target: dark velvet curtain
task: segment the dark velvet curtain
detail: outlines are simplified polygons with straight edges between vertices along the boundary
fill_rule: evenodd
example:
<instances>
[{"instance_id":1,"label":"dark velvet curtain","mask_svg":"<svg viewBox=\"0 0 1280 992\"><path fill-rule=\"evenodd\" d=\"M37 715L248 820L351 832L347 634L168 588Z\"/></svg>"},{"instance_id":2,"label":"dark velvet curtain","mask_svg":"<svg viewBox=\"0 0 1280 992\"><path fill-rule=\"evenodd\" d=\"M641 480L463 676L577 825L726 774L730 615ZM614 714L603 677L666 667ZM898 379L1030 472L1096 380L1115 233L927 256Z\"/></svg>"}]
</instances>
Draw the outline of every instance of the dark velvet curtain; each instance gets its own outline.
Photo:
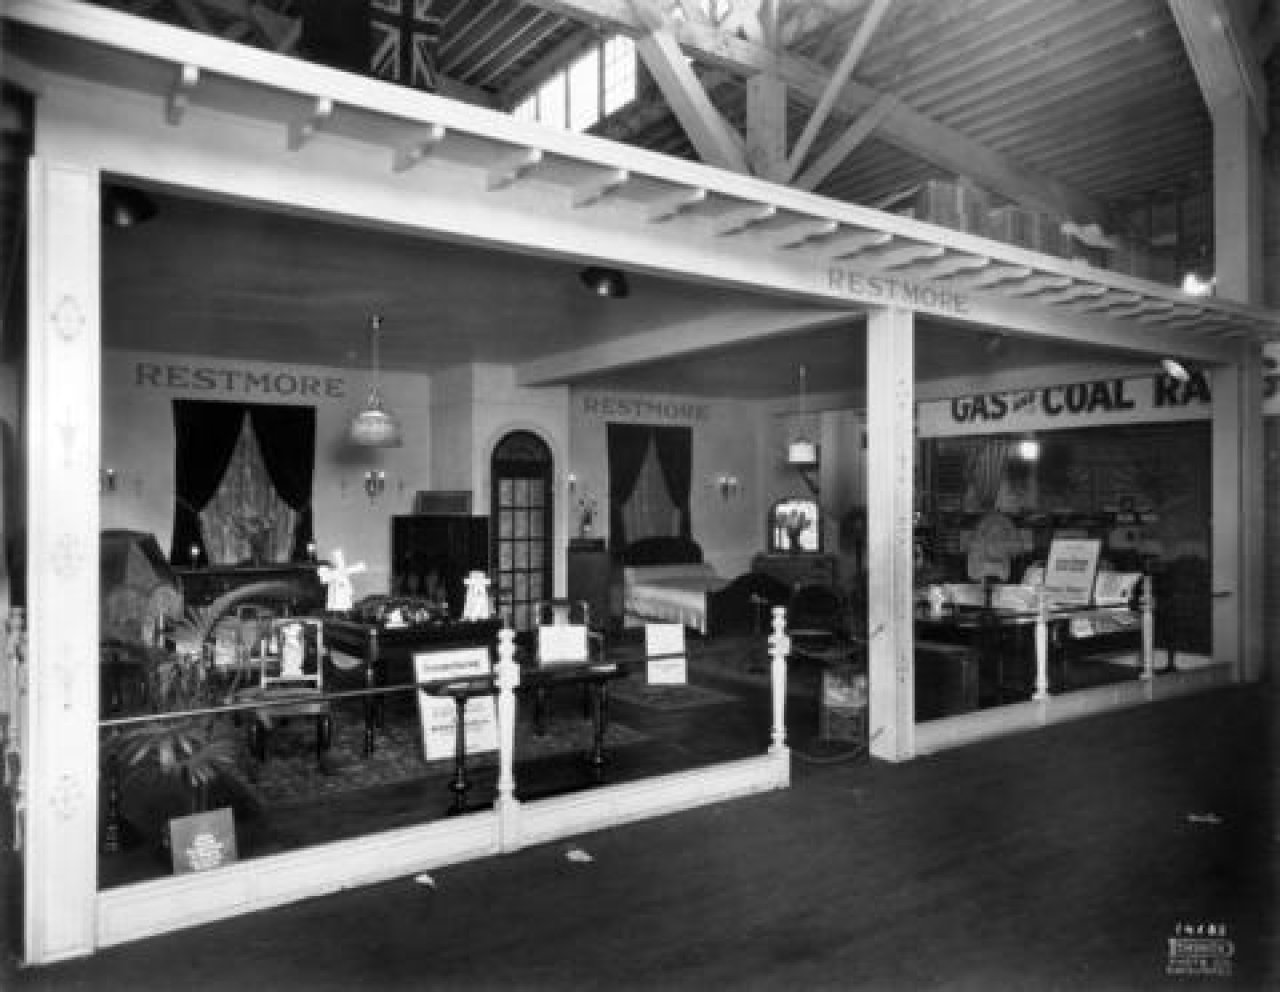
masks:
<instances>
[{"instance_id":1,"label":"dark velvet curtain","mask_svg":"<svg viewBox=\"0 0 1280 992\"><path fill-rule=\"evenodd\" d=\"M652 432L652 426L642 425L608 423L607 428L607 448L609 483L610 546L615 549L624 549L627 543L623 513L623 508L631 497L642 468Z\"/></svg>"},{"instance_id":2,"label":"dark velvet curtain","mask_svg":"<svg viewBox=\"0 0 1280 992\"><path fill-rule=\"evenodd\" d=\"M307 559L307 547L313 538L312 494L316 429L316 415L314 407L257 404L246 407L268 474L277 493L299 516L294 530L291 557L295 562Z\"/></svg>"},{"instance_id":3,"label":"dark velvet curtain","mask_svg":"<svg viewBox=\"0 0 1280 992\"><path fill-rule=\"evenodd\" d=\"M657 455L670 498L681 514L680 537L691 538L690 501L691 492L692 432L689 427L653 427L652 431Z\"/></svg>"},{"instance_id":4,"label":"dark velvet curtain","mask_svg":"<svg viewBox=\"0 0 1280 992\"><path fill-rule=\"evenodd\" d=\"M181 567L191 564L191 547L198 547L201 560L208 560L198 515L215 494L234 453L245 413L243 404L185 400L173 400L175 434L175 511L170 554L170 562Z\"/></svg>"}]
</instances>

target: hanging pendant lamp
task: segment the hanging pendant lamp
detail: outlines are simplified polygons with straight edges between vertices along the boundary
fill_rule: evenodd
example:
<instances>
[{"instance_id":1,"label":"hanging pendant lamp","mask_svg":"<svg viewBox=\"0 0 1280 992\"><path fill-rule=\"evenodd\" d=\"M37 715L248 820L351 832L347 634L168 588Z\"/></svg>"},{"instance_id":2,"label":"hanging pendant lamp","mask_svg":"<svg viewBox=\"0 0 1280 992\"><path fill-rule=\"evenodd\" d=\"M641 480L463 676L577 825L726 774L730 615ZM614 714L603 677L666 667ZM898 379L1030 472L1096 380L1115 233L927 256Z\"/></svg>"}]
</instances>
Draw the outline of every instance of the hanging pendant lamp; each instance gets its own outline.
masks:
<instances>
[{"instance_id":1,"label":"hanging pendant lamp","mask_svg":"<svg viewBox=\"0 0 1280 992\"><path fill-rule=\"evenodd\" d=\"M396 417L384 408L380 390L379 373L379 337L382 319L380 315L371 316L370 327L372 381L366 405L352 420L349 426L349 440L356 446L381 448L402 446L403 440L400 425Z\"/></svg>"},{"instance_id":2,"label":"hanging pendant lamp","mask_svg":"<svg viewBox=\"0 0 1280 992\"><path fill-rule=\"evenodd\" d=\"M799 391L800 423L797 431L788 442L786 452L786 463L793 468L804 469L817 467L819 459L818 444L807 434L806 368L803 364L799 366Z\"/></svg>"}]
</instances>

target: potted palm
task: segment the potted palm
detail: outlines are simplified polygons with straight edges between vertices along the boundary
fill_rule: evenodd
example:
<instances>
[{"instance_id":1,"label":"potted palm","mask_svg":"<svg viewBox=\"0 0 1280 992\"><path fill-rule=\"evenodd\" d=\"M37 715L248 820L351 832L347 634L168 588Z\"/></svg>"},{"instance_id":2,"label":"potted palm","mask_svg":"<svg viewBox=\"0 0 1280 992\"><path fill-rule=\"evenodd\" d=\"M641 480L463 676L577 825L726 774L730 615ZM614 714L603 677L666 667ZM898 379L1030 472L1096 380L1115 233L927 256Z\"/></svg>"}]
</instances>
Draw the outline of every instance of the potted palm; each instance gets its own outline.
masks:
<instances>
[{"instance_id":1,"label":"potted palm","mask_svg":"<svg viewBox=\"0 0 1280 992\"><path fill-rule=\"evenodd\" d=\"M168 842L165 825L170 817L208 810L215 803L237 805L252 811L260 805L258 796L243 774L245 743L233 714L208 712L234 700L244 674L237 666L223 678L215 678L204 649L219 619L258 589L244 586L204 607L191 609L172 631L173 649L149 649L149 701L156 718L122 727L106 745L108 793L107 838L118 837L121 806L127 819L148 834L158 833L162 846Z\"/></svg>"}]
</instances>

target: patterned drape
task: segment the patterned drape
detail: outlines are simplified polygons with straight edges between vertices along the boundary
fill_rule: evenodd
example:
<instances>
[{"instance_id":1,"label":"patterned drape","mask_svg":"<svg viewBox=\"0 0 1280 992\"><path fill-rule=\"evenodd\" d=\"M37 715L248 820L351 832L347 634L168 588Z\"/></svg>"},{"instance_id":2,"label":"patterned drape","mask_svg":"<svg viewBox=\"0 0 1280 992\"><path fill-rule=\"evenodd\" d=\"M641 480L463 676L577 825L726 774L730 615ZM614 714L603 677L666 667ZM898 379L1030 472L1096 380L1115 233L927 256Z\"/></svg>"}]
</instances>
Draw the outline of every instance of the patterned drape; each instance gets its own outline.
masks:
<instances>
[{"instance_id":1,"label":"patterned drape","mask_svg":"<svg viewBox=\"0 0 1280 992\"><path fill-rule=\"evenodd\" d=\"M176 565L190 565L195 557L208 564L274 563L302 559L313 536L311 500L315 446L315 408L307 406L248 404L174 399L175 447L175 517L170 559Z\"/></svg>"},{"instance_id":2,"label":"patterned drape","mask_svg":"<svg viewBox=\"0 0 1280 992\"><path fill-rule=\"evenodd\" d=\"M974 495L980 511L990 511L996 508L1008 461L1013 449L1013 442L1003 439L985 439L975 443L970 447L966 461L966 474L970 489Z\"/></svg>"},{"instance_id":3,"label":"patterned drape","mask_svg":"<svg viewBox=\"0 0 1280 992\"><path fill-rule=\"evenodd\" d=\"M277 494L249 419L246 416L233 456L213 498L199 515L210 560L214 564L265 564L289 561L298 514Z\"/></svg>"}]
</instances>

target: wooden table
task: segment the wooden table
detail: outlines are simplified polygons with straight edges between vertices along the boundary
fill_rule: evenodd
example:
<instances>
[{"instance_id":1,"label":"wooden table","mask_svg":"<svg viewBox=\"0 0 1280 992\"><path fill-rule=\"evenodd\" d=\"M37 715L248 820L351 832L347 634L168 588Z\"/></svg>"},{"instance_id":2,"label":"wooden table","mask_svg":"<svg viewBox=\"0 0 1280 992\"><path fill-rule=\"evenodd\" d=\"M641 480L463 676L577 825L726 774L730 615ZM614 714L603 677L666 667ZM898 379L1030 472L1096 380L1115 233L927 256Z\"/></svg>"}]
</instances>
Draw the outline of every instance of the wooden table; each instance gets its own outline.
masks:
<instances>
[{"instance_id":1,"label":"wooden table","mask_svg":"<svg viewBox=\"0 0 1280 992\"><path fill-rule=\"evenodd\" d=\"M452 621L389 628L381 624L342 619L326 619L324 636L329 654L337 652L343 657L334 658L325 679L329 688L373 688L414 684L413 657L415 653L446 648L494 645L501 622L497 620L471 621ZM365 726L364 753L367 758L375 748L375 729L384 725L383 696L369 693L363 700Z\"/></svg>"},{"instance_id":2,"label":"wooden table","mask_svg":"<svg viewBox=\"0 0 1280 992\"><path fill-rule=\"evenodd\" d=\"M627 675L629 662L602 662L570 665L540 666L534 661L523 661L521 665L520 686L538 692L562 686L585 686L589 688L592 700L592 743L587 759L595 782L603 781L607 757L604 746L608 723L608 683ZM456 707L455 720L454 773L448 788L455 794L451 812L466 811L466 797L471 785L466 762L466 706L471 699L497 694L496 676L488 675L419 684L419 690L425 694L452 699Z\"/></svg>"},{"instance_id":3,"label":"wooden table","mask_svg":"<svg viewBox=\"0 0 1280 992\"><path fill-rule=\"evenodd\" d=\"M1033 636L1040 615L1037 611L961 606L949 606L937 614L925 606L917 608L915 616L916 639L969 645L977 652L980 667L994 676L997 702L1003 702L1010 662L1025 669L1029 661L1033 683L1038 663ZM1115 631L1141 635L1140 615L1126 606L1055 606L1045 610L1046 644L1045 672L1059 690L1069 684L1069 664L1073 653L1068 649L1070 624L1076 621L1099 624L1120 624L1124 627Z\"/></svg>"}]
</instances>

